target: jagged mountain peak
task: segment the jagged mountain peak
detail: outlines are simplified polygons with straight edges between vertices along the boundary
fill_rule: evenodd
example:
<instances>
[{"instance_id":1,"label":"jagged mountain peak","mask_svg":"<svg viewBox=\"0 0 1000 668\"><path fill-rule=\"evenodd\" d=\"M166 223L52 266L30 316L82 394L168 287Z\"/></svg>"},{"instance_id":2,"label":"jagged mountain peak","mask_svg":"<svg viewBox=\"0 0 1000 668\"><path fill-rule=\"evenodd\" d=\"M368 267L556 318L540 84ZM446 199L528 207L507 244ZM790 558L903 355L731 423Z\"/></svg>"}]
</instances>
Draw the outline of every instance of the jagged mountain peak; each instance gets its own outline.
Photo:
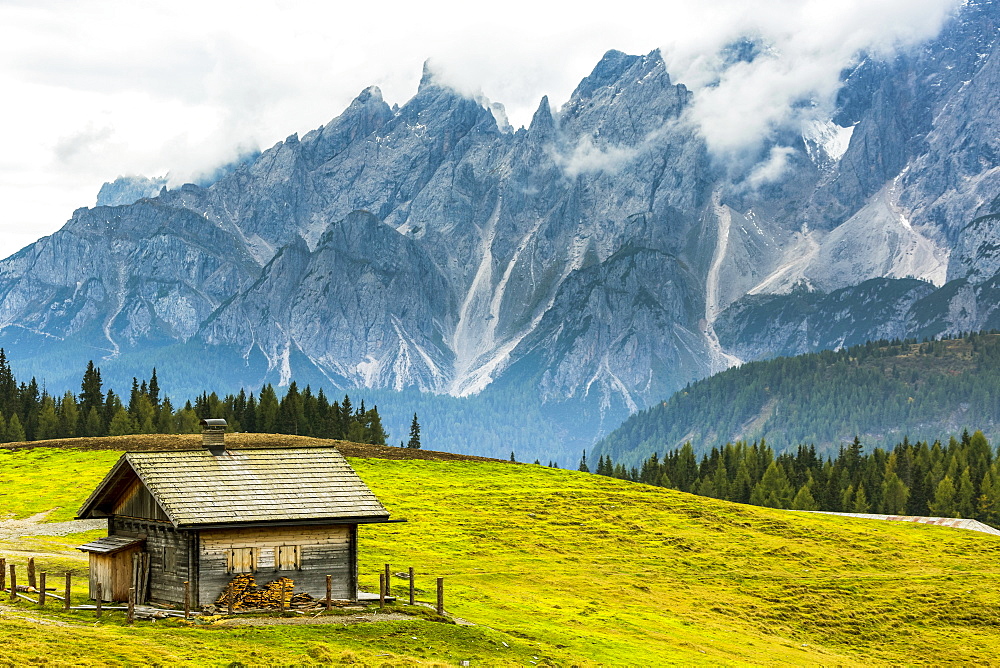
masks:
<instances>
[{"instance_id":1,"label":"jagged mountain peak","mask_svg":"<svg viewBox=\"0 0 1000 668\"><path fill-rule=\"evenodd\" d=\"M399 108L388 106L375 86L364 89L339 116L314 131L289 137L207 187L185 186L133 205L80 211L61 232L0 263L0 338L10 354L42 363L55 337L83 362L99 347L112 359L145 359L160 347L185 344L207 356L227 356L225 383L281 382L300 374L344 387L415 388L460 396L509 391L565 407L561 428L586 440L627 412L733 360L768 354L771 338L799 350L870 331L901 333L988 322L996 313L1000 239L989 203L1000 195L995 156L998 130L988 101L999 71L988 53L967 70L970 83L940 91L927 83L955 76L923 52L852 72L843 96L851 129L831 122L812 128L804 143L785 146L782 179L744 190L711 159L695 124L687 122L692 92L672 82L658 51L642 56L608 51L556 114L544 96L525 132L510 133L500 105L439 83L426 62L418 92ZM938 278L946 267L957 283L941 288L905 277ZM188 380L195 387L223 386L197 369ZM866 278L879 281L877 290L856 288ZM818 288L807 296L792 290L803 283ZM977 128L981 137L964 137L962 127ZM752 57L750 46L733 57ZM941 49L963 46L939 40Z\"/></svg>"},{"instance_id":2,"label":"jagged mountain peak","mask_svg":"<svg viewBox=\"0 0 1000 668\"><path fill-rule=\"evenodd\" d=\"M545 135L555 130L555 122L550 107L548 96L546 95L541 98L539 105L534 113L528 129L534 135Z\"/></svg>"}]
</instances>

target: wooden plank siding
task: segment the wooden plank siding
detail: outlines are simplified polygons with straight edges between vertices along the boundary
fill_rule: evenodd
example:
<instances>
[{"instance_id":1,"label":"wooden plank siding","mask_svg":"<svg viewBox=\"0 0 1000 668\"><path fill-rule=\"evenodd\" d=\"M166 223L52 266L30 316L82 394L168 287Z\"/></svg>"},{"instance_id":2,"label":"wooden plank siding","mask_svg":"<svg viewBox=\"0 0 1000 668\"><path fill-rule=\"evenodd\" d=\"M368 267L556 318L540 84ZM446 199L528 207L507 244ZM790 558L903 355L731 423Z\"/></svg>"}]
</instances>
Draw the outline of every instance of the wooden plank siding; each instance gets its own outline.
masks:
<instances>
[{"instance_id":1,"label":"wooden plank siding","mask_svg":"<svg viewBox=\"0 0 1000 668\"><path fill-rule=\"evenodd\" d=\"M146 536L146 551L150 557L149 571L150 575L149 597L152 602L182 605L184 601L184 581L191 581L192 591L197 591L196 585L198 570L197 560L198 554L198 536L196 531L180 531L175 529L168 523L113 517L111 533L115 535ZM197 601L192 601L192 605L197 605Z\"/></svg>"},{"instance_id":2,"label":"wooden plank siding","mask_svg":"<svg viewBox=\"0 0 1000 668\"><path fill-rule=\"evenodd\" d=\"M355 599L357 590L356 555L356 525L324 525L320 526L278 527L263 527L205 530L201 532L198 561L200 565L198 597L202 606L214 602L237 573L250 571L259 587L284 576L295 581L294 592L307 592L316 598L323 598L326 594L326 575L333 575L333 598Z\"/></svg>"},{"instance_id":3,"label":"wooden plank siding","mask_svg":"<svg viewBox=\"0 0 1000 668\"><path fill-rule=\"evenodd\" d=\"M135 479L126 489L122 495L113 505L112 515L117 516L148 519L165 522L169 522L169 518L156 501L153 496L140 480Z\"/></svg>"},{"instance_id":4,"label":"wooden plank siding","mask_svg":"<svg viewBox=\"0 0 1000 668\"><path fill-rule=\"evenodd\" d=\"M90 553L89 558L89 594L91 599L96 599L97 593L97 584L101 582L101 593L103 601L127 601L132 577L132 555L142 551L139 545L110 554L104 554Z\"/></svg>"}]
</instances>

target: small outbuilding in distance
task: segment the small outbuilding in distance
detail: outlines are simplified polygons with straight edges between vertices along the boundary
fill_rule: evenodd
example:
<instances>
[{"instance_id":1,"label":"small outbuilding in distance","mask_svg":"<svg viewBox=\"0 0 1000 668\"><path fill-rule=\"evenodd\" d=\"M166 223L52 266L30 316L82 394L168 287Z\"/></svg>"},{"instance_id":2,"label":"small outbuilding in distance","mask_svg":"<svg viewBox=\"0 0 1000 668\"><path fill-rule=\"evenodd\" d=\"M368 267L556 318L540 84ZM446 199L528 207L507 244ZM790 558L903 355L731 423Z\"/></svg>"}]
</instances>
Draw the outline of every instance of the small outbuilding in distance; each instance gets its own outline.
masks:
<instances>
[{"instance_id":1,"label":"small outbuilding in distance","mask_svg":"<svg viewBox=\"0 0 1000 668\"><path fill-rule=\"evenodd\" d=\"M79 519L108 518L108 536L78 547L90 555L90 592L93 599L100 581L104 601L127 601L129 588L135 586L141 600L183 605L187 581L191 607L213 604L237 575L252 574L259 584L285 577L294 581L294 590L325 599L328 575L332 575L333 599L357 600L357 525L390 522L389 513L335 447L250 447L228 450L224 443L225 420L202 420L203 448L189 450L128 452L121 457L79 510Z\"/></svg>"}]
</instances>

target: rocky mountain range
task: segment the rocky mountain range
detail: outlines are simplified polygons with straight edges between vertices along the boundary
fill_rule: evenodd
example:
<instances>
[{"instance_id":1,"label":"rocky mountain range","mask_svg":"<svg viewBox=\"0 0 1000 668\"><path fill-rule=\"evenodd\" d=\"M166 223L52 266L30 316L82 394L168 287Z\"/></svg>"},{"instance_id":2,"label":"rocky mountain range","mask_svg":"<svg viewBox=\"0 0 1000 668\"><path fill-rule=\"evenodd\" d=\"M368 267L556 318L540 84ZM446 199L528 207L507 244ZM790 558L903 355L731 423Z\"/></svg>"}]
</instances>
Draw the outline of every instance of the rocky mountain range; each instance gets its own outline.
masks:
<instances>
[{"instance_id":1,"label":"rocky mountain range","mask_svg":"<svg viewBox=\"0 0 1000 668\"><path fill-rule=\"evenodd\" d=\"M340 116L301 137L296 135L223 171L213 181L169 190L157 179L120 180L103 188L97 207L78 209L62 229L0 262L0 343L21 373L36 373L51 385L72 387L88 358L98 360L109 378L128 378L155 364L167 390L180 393L214 387L221 392L296 379L329 388L428 393L496 404L509 395L532 400L560 443L535 450L574 452L627 415L693 380L746 360L902 336L925 336L994 326L1000 276L1000 129L994 102L1000 79L997 33L1000 5L968 1L933 41L884 61L865 57L844 73L836 113L779 139L788 147L784 172L760 184L712 156L691 115L692 91L671 78L658 51L641 57L610 50L558 110L543 97L529 127L511 128L500 104L469 98L439 83L426 67L417 94L400 107L388 105L374 86L363 91ZM498 453L509 445L441 442L441 446ZM537 433L538 424L526 419L523 434Z\"/></svg>"}]
</instances>

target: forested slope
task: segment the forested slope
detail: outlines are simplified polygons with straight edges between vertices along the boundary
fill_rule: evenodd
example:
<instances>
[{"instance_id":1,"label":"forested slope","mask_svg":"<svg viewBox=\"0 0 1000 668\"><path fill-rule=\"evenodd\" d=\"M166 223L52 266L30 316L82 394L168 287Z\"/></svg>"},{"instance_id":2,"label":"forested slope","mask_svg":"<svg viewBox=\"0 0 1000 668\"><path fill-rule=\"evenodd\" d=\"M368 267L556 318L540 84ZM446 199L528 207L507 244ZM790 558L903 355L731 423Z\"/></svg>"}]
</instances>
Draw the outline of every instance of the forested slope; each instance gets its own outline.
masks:
<instances>
[{"instance_id":1,"label":"forested slope","mask_svg":"<svg viewBox=\"0 0 1000 668\"><path fill-rule=\"evenodd\" d=\"M963 429L980 430L995 441L1000 423L1000 334L979 333L937 341L881 341L844 349L749 363L692 384L661 403L634 415L594 447L591 459L606 455L627 466L637 466L653 453L678 448L689 440L698 455L729 442L764 439L780 452L804 444L814 444L821 455L831 455L858 435L868 447L892 445L908 435L912 441L959 435Z\"/></svg>"}]
</instances>

